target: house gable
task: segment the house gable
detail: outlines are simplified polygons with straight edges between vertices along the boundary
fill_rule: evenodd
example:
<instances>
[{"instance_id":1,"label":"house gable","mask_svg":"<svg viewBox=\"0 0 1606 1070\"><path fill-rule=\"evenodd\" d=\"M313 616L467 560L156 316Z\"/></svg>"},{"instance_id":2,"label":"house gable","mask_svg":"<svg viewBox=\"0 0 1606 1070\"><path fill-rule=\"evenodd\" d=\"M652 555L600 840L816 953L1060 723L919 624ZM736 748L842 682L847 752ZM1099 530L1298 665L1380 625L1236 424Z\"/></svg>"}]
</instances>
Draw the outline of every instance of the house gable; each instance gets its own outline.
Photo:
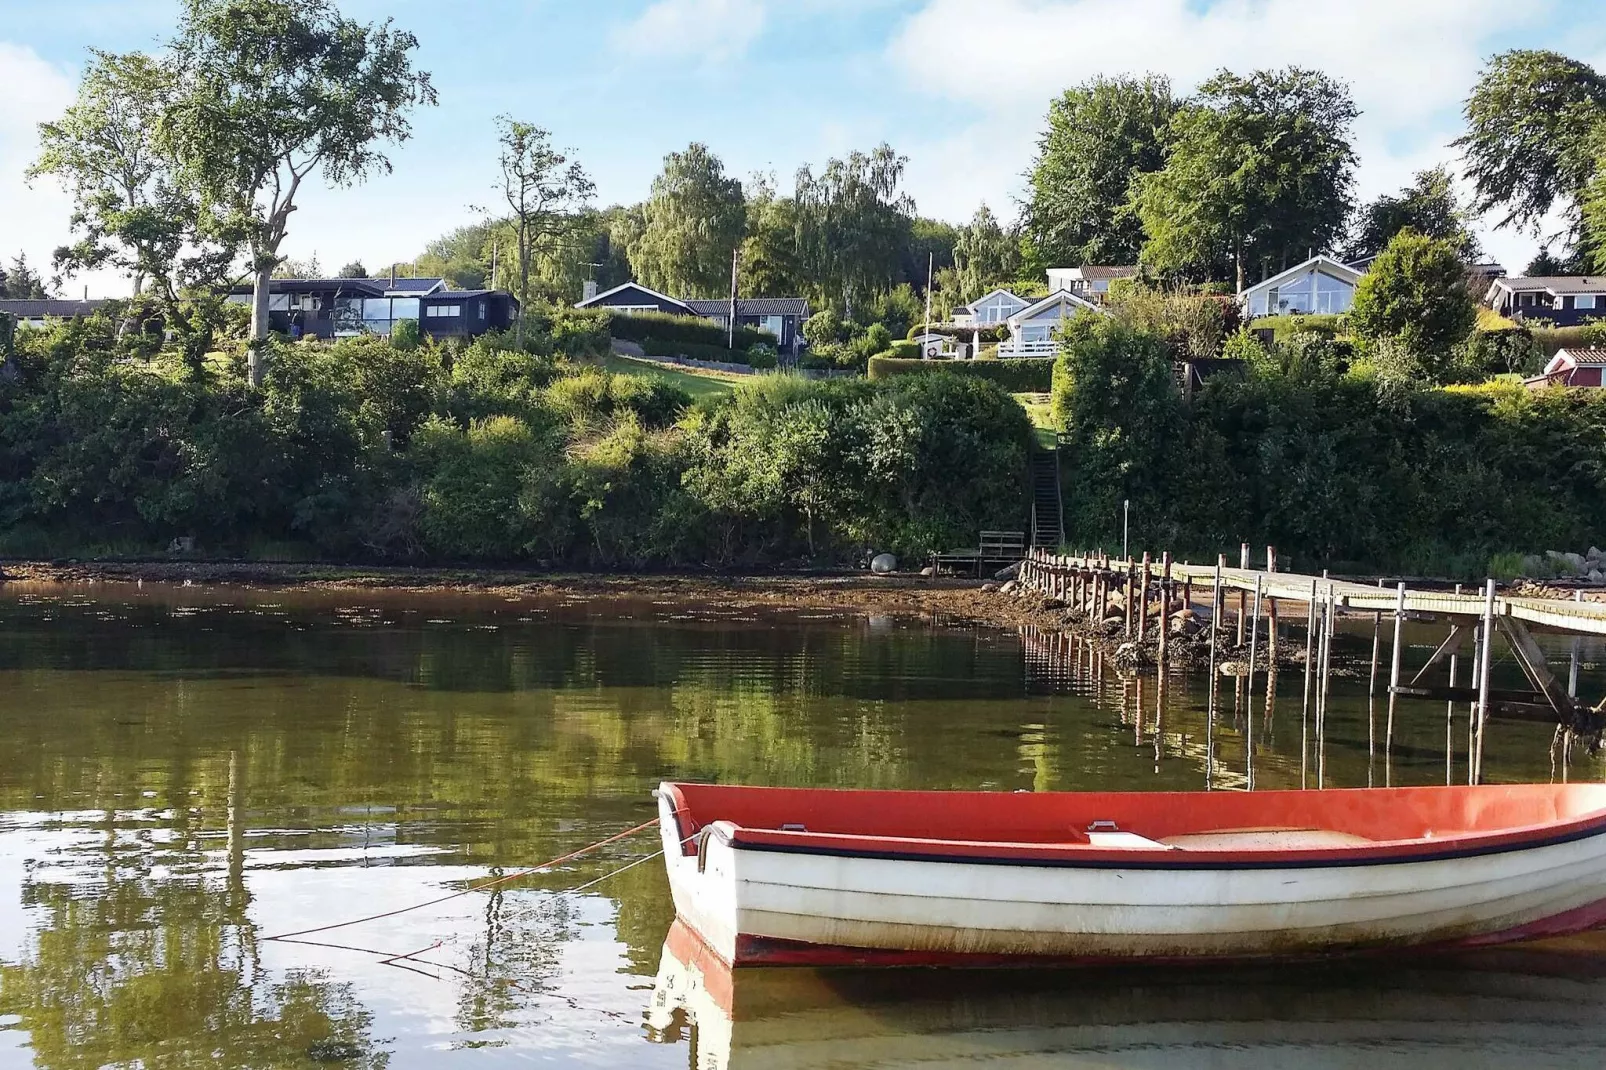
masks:
<instances>
[{"instance_id":1,"label":"house gable","mask_svg":"<svg viewBox=\"0 0 1606 1070\"><path fill-rule=\"evenodd\" d=\"M623 312L660 312L669 314L690 316L696 313L685 303L634 282L622 284L586 300L577 303L574 307L585 309L608 309Z\"/></svg>"},{"instance_id":2,"label":"house gable","mask_svg":"<svg viewBox=\"0 0 1606 1070\"><path fill-rule=\"evenodd\" d=\"M1337 314L1349 311L1362 273L1327 256L1317 256L1247 288L1238 297L1250 317L1293 313Z\"/></svg>"}]
</instances>

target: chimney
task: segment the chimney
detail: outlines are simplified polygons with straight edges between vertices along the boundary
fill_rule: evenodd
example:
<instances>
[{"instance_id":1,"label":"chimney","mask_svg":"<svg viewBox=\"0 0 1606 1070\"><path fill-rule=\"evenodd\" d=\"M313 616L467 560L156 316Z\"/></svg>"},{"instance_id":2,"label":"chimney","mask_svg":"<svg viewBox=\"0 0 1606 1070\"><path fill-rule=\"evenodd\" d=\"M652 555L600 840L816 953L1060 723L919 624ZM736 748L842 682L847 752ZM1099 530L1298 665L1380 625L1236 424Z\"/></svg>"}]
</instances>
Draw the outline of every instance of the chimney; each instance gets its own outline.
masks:
<instances>
[{"instance_id":1,"label":"chimney","mask_svg":"<svg viewBox=\"0 0 1606 1070\"><path fill-rule=\"evenodd\" d=\"M390 268L390 288L394 289L396 282L396 266L393 262Z\"/></svg>"},{"instance_id":2,"label":"chimney","mask_svg":"<svg viewBox=\"0 0 1606 1070\"><path fill-rule=\"evenodd\" d=\"M597 282L593 279L586 279L583 284L583 292L582 301L589 301L597 295L598 291L598 287Z\"/></svg>"}]
</instances>

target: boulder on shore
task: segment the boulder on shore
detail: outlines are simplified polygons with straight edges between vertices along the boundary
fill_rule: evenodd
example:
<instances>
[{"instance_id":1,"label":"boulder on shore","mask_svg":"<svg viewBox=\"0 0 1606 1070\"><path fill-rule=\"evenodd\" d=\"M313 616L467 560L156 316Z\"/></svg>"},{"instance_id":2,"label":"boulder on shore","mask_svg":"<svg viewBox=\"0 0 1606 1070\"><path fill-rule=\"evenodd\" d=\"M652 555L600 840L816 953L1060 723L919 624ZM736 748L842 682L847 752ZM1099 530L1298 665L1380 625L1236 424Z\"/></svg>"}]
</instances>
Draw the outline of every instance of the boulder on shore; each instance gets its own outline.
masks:
<instances>
[{"instance_id":1,"label":"boulder on shore","mask_svg":"<svg viewBox=\"0 0 1606 1070\"><path fill-rule=\"evenodd\" d=\"M895 556L889 553L877 554L872 560L870 566L873 573L882 575L894 572L897 568L897 560Z\"/></svg>"},{"instance_id":2,"label":"boulder on shore","mask_svg":"<svg viewBox=\"0 0 1606 1070\"><path fill-rule=\"evenodd\" d=\"M1022 562L1017 562L997 571L993 578L1002 581L1018 579L1022 564Z\"/></svg>"}]
</instances>

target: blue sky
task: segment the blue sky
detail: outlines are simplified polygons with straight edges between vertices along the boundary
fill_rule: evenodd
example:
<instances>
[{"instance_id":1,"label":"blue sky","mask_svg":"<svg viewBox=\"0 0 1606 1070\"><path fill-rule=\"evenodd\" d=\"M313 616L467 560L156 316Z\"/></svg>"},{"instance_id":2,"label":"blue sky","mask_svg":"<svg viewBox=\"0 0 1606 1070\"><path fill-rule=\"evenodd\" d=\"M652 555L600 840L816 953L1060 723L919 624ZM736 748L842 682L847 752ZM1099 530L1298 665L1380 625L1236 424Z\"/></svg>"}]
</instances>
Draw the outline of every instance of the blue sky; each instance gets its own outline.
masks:
<instances>
[{"instance_id":1,"label":"blue sky","mask_svg":"<svg viewBox=\"0 0 1606 1070\"><path fill-rule=\"evenodd\" d=\"M1049 99L1060 89L1098 73L1160 71L1186 91L1221 65L1240 70L1298 62L1348 80L1364 113L1357 130L1363 196L1395 189L1419 168L1453 160L1461 101L1488 55L1510 47L1550 47L1606 68L1606 20L1577 16L1606 11L1598 0L1528 0L1517 18L1498 0L1356 0L1321 6L1305 0L605 0L343 0L346 13L366 20L391 17L421 38L419 64L433 74L441 104L416 115L413 139L393 153L395 171L354 190L313 190L295 219L286 251L334 267L356 257L373 264L412 257L432 237L475 218L471 205L489 203L495 153L492 118L504 112L548 128L596 177L599 204L641 200L665 153L696 139L709 144L735 175L773 170L785 189L798 166L886 140L909 158L908 185L922 213L960 221L984 201L1001 215L1014 214ZM173 31L175 0L0 0L0 257L21 249L38 262L66 238L67 199L47 182L27 189L20 175L35 151L34 126L69 104L86 49L155 49ZM1536 246L1531 235L1489 230L1485 246L1519 271ZM68 284L71 293L116 294L127 286L115 277L93 276Z\"/></svg>"}]
</instances>

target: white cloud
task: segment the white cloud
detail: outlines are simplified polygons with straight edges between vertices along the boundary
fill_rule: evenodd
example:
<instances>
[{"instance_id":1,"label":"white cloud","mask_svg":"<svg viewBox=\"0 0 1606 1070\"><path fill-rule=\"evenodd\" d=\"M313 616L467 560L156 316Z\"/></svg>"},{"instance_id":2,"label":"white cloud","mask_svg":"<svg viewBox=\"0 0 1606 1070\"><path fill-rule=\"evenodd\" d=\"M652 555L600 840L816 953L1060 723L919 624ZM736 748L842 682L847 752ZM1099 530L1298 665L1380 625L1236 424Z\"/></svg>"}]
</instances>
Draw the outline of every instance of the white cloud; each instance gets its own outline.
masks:
<instances>
[{"instance_id":1,"label":"white cloud","mask_svg":"<svg viewBox=\"0 0 1606 1070\"><path fill-rule=\"evenodd\" d=\"M644 56L701 58L706 63L741 57L764 30L767 19L766 3L762 0L657 0L634 20L618 26L614 33L614 43L633 55Z\"/></svg>"},{"instance_id":2,"label":"white cloud","mask_svg":"<svg viewBox=\"0 0 1606 1070\"><path fill-rule=\"evenodd\" d=\"M37 123L57 118L75 97L76 83L71 74L47 62L29 48L0 40L0 86L7 87L0 97L0 206L0 258L8 261L19 253L25 253L32 267L47 273L53 249L67 243L70 200L54 181L42 178L29 187L24 174L37 153ZM127 283L112 275L96 275L74 280L65 290L78 293L86 282L95 293L127 292Z\"/></svg>"},{"instance_id":3,"label":"white cloud","mask_svg":"<svg viewBox=\"0 0 1606 1070\"><path fill-rule=\"evenodd\" d=\"M892 35L887 57L916 91L971 107L975 125L965 138L913 149L911 156L946 150L948 159L911 175L917 193L946 215L966 214L983 198L997 209L1022 187L1017 176L1028 167L1049 100L1066 87L1096 75L1155 72L1168 75L1179 92L1188 92L1223 66L1239 72L1293 64L1315 68L1347 82L1362 113L1355 130L1361 161L1357 190L1363 198L1399 188L1415 170L1456 159L1450 142L1460 130L1459 107L1488 54L1507 46L1499 36L1510 9L1496 0L1351 0L1337 8L1295 0L1219 0L1207 5L1193 0L929 0ZM1516 258L1533 245L1528 238L1503 232L1487 242L1500 255ZM1524 22L1539 23L1557 7L1552 0L1539 0L1525 9ZM967 172L974 173L968 205L956 204ZM973 147L964 163L953 162L968 140ZM984 152L990 158L978 171L971 166Z\"/></svg>"}]
</instances>

